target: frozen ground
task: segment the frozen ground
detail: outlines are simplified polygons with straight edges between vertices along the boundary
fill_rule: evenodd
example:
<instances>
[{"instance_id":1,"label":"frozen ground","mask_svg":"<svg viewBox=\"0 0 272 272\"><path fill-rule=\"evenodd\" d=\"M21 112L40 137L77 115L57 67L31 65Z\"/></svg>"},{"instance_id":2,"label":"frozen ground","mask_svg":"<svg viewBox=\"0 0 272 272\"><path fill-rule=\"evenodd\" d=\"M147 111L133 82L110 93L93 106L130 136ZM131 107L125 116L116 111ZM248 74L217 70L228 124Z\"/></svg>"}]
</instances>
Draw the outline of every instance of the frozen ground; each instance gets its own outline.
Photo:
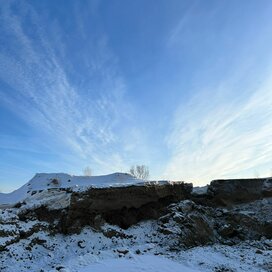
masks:
<instances>
[{"instance_id":1,"label":"frozen ground","mask_svg":"<svg viewBox=\"0 0 272 272\"><path fill-rule=\"evenodd\" d=\"M246 271L257 272L272 271L272 240L266 240L255 242L246 241L236 246L217 245L191 248L187 250L173 250L169 247L165 236L158 231L156 221L147 221L130 228L126 231L114 226L105 225L102 230L98 232L88 227L83 229L81 233L67 236L61 235L49 235L47 231L40 231L34 234L29 237L9 246L7 251L0 252L0 262L1 271L5 272L30 271L60 271L65 272L79 271L84 272L109 271L113 272L118 271L148 271L152 272L159 271L182 271L186 272L201 271L229 272L233 271ZM39 222L26 222L19 227L25 230L30 227L29 224L39 224Z\"/></svg>"},{"instance_id":2,"label":"frozen ground","mask_svg":"<svg viewBox=\"0 0 272 272\"><path fill-rule=\"evenodd\" d=\"M181 209L178 214L171 215L170 221L163 224L168 227L163 229L160 220L149 220L134 225L126 230L106 224L101 224L100 229L94 229L90 227L81 228L79 234L64 235L57 233L53 223L41 222L34 216L29 216L24 219L20 218L20 212L44 205L48 208L50 214L69 206L70 200L70 191L83 191L91 187L100 188L115 186L128 186L141 184L145 182L126 174L116 173L111 175L96 177L78 177L65 174L37 174L33 179L13 193L7 194L0 194L0 272L43 272L47 271L78 272L137 272L145 271L154 272L195 272L199 271L208 272L272 272L272 240L263 238L259 241L244 240L234 245L218 244L202 246L186 249L179 245L180 240L184 233L179 231L176 221L196 216L198 212L190 212L190 205L191 201L187 200L174 204L173 208ZM271 199L267 198L246 204L237 205L233 208L234 216L240 213L267 220L264 222L271 222ZM17 201L25 201L23 206L16 208L12 207ZM206 188L196 188L195 193L205 193ZM169 233L175 233L175 239L172 239ZM204 220L199 222L202 229ZM202 216L207 208L202 208ZM218 215L222 213L231 214L223 210ZM181 224L189 224L186 220ZM68 187L70 190L61 190ZM161 181L162 185L167 181Z\"/></svg>"},{"instance_id":3,"label":"frozen ground","mask_svg":"<svg viewBox=\"0 0 272 272\"><path fill-rule=\"evenodd\" d=\"M152 255L148 255L146 256L138 256L128 259L109 259L89 265L79 270L81 272L103 272L105 271L118 272L122 271L131 272L147 271L154 272L162 272L160 271L169 272L179 271L186 272L196 272L201 270L191 268L183 264L165 258Z\"/></svg>"}]
</instances>

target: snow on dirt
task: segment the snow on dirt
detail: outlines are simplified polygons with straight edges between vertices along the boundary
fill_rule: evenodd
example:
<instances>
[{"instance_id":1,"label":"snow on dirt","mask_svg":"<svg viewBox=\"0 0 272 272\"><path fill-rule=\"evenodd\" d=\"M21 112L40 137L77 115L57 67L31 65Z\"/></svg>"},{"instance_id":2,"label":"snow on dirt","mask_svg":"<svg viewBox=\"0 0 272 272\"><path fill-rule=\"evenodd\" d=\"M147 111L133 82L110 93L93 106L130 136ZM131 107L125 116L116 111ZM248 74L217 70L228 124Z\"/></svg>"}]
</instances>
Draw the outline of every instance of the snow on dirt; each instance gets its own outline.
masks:
<instances>
[{"instance_id":1,"label":"snow on dirt","mask_svg":"<svg viewBox=\"0 0 272 272\"><path fill-rule=\"evenodd\" d=\"M154 272L161 271L174 271L195 272L199 271L214 272L233 272L244 271L259 272L272 271L272 246L269 249L264 247L265 243L272 245L271 240L255 241L246 241L238 245L233 246L221 245L201 246L189 249L181 249L177 251L172 251L164 241L165 237L157 231L157 223L154 221L147 221L138 224L126 230L124 230L118 227L105 224L101 231L96 231L89 227L84 228L80 234L64 235L59 234L53 235L43 231L33 234L29 237L9 246L7 251L0 252L0 267L2 272L31 271L46 272L44 271L81 272L112 272L127 271L125 272L144 271ZM24 223L22 227L27 229L29 223ZM113 231L119 235L113 236L109 235Z\"/></svg>"},{"instance_id":2,"label":"snow on dirt","mask_svg":"<svg viewBox=\"0 0 272 272\"><path fill-rule=\"evenodd\" d=\"M48 194L48 198L56 196L51 194L58 194L55 190L50 192L50 189L58 189L69 188L73 191L83 191L89 188L122 187L122 186L141 185L148 183L152 183L163 184L169 181L146 181L136 178L129 174L125 173L115 173L107 175L95 176L75 176L63 173L39 173L34 176L30 181L18 189L10 193L0 193L0 208L8 208L19 202L29 199L34 200L32 196L34 192L45 191L44 195L39 196L45 200L45 195ZM61 194L59 194L60 202L63 201L65 206L68 200L62 200Z\"/></svg>"}]
</instances>

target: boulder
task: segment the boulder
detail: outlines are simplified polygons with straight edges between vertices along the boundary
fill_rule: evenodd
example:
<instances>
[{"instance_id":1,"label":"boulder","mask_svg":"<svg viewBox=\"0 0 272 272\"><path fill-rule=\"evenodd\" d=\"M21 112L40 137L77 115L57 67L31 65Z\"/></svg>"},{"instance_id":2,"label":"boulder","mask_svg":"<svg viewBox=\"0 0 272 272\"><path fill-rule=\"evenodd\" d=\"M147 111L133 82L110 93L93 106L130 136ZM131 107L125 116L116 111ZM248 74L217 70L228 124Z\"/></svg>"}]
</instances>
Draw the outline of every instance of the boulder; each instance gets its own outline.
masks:
<instances>
[{"instance_id":1,"label":"boulder","mask_svg":"<svg viewBox=\"0 0 272 272\"><path fill-rule=\"evenodd\" d=\"M267 182L268 179L231 179L227 180L216 180L212 181L208 187L207 193L209 197L209 200L212 199L213 204L221 206L230 206L236 204L249 202L257 200L262 198L268 195L272 192L272 182Z\"/></svg>"}]
</instances>

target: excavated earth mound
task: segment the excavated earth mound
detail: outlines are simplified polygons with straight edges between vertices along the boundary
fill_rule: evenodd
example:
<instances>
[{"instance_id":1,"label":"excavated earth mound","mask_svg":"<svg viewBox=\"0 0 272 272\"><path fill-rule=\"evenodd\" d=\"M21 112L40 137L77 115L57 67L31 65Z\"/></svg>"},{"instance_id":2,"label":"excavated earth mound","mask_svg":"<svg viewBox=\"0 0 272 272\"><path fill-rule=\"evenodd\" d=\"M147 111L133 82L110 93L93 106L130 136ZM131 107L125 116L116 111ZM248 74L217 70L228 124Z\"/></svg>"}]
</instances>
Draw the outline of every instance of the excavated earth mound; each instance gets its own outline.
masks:
<instances>
[{"instance_id":1,"label":"excavated earth mound","mask_svg":"<svg viewBox=\"0 0 272 272\"><path fill-rule=\"evenodd\" d=\"M75 191L70 188L51 188L32 192L28 200L17 203L14 208L0 210L0 251L6 250L8 246L41 231L47 231L53 234L60 233L65 234L80 233L84 227L88 226L97 231L101 231L106 223L126 229L142 221L149 220L155 220L158 227L158 231L173 250L177 250L182 247L186 248L201 245L217 243L233 245L245 240L259 240L265 238L272 239L272 179L214 180L208 187L200 193L194 192L191 184L181 182L175 183L166 182L160 183L147 183L117 187L91 188ZM105 233L106 237L120 234L114 233Z\"/></svg>"},{"instance_id":2,"label":"excavated earth mound","mask_svg":"<svg viewBox=\"0 0 272 272\"><path fill-rule=\"evenodd\" d=\"M66 233L80 232L83 226L91 226L98 229L105 222L119 226L125 229L143 220L156 219L163 214L165 209L169 204L190 198L190 194L192 190L192 185L181 182L170 184L163 184L159 185L155 184L108 188L92 188L82 192L72 192L68 189L66 189L67 194L71 194L69 205L65 208L53 210L44 205L34 209L25 209L19 216L21 220L27 220L30 218L36 218L41 221L53 222L58 221L58 231Z\"/></svg>"}]
</instances>

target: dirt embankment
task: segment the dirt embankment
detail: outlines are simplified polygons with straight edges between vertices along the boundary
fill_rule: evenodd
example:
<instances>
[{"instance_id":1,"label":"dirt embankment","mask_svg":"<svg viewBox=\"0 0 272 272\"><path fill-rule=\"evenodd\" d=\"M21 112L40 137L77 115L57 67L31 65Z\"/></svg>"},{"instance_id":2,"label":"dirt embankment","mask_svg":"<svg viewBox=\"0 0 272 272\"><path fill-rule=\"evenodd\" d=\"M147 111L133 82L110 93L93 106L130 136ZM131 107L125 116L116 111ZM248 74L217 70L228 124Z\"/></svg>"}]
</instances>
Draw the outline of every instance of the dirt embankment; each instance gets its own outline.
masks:
<instances>
[{"instance_id":1,"label":"dirt embankment","mask_svg":"<svg viewBox=\"0 0 272 272\"><path fill-rule=\"evenodd\" d=\"M192 193L192 184L182 182L178 183L155 184L135 186L100 188L92 188L83 192L72 192L69 206L67 208L53 211L44 206L23 213L20 217L23 221L29 217L36 218L43 221L53 222L58 221L57 231L64 233L80 232L83 226L91 226L97 229L105 222L119 226L125 229L143 220L157 219L167 213L167 205L188 199L194 201L197 205L207 206L215 208L224 207L231 208L237 204L248 203L268 197L272 197L272 178L268 179L247 179L225 180L213 180L204 194L196 194Z\"/></svg>"},{"instance_id":2,"label":"dirt embankment","mask_svg":"<svg viewBox=\"0 0 272 272\"><path fill-rule=\"evenodd\" d=\"M0 247L0 251L5 250L8 245L16 242L28 235L44 230L50 233L61 233L65 234L81 232L86 225L103 232L103 224L108 223L126 229L140 221L155 219L159 231L166 237L166 241L171 241L173 248L182 246L187 247L206 244L219 243L232 245L244 240L257 240L265 238L272 239L272 178L268 179L232 180L218 180L211 182L206 191L200 194L192 193L192 184L176 183L156 184L122 187L94 188L81 192L72 192L68 189L64 189L71 197L68 207L62 208L58 205L51 209L52 203L48 206L44 205L27 209L26 205L22 203L12 211L2 210L3 219L10 212L15 215L11 218L2 222L0 237L11 237ZM26 230L22 231L20 225L26 225Z\"/></svg>"},{"instance_id":3,"label":"dirt embankment","mask_svg":"<svg viewBox=\"0 0 272 272\"><path fill-rule=\"evenodd\" d=\"M90 188L89 190L81 192L71 192L70 204L67 208L50 210L46 205L31 210L27 210L20 214L21 221L30 218L36 218L41 221L46 221L52 223L58 221L57 231L64 233L80 232L84 226L90 226L99 229L101 225L105 222L119 226L125 229L143 220L156 219L165 213L165 209L169 204L178 202L182 200L190 198L192 188L192 184L180 182L174 183L142 185L122 187L96 188Z\"/></svg>"},{"instance_id":4,"label":"dirt embankment","mask_svg":"<svg viewBox=\"0 0 272 272\"><path fill-rule=\"evenodd\" d=\"M202 194L192 194L191 199L200 204L205 205L217 207L223 207L221 206L230 207L237 204L247 203L265 198L272 197L272 178L263 178L257 179L241 179L215 180L211 182L207 189L207 192Z\"/></svg>"}]
</instances>

